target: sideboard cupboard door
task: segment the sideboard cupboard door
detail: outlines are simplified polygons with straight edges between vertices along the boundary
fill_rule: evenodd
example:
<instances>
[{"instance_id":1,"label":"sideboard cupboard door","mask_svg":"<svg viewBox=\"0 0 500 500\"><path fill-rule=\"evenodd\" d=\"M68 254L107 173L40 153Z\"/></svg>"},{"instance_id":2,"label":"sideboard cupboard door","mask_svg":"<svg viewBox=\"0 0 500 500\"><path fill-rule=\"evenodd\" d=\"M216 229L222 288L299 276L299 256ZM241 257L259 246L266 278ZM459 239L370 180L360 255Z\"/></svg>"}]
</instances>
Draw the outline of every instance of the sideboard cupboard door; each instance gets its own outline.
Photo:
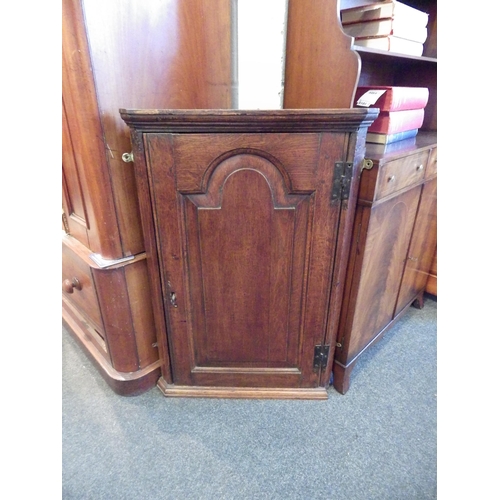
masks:
<instances>
[{"instance_id":1,"label":"sideboard cupboard door","mask_svg":"<svg viewBox=\"0 0 500 500\"><path fill-rule=\"evenodd\" d=\"M121 110L123 119L131 126L135 169L151 277L156 322L163 334L158 338L163 364L158 386L166 396L314 398L326 398L329 381L356 199L364 148L364 133L378 112L365 110L251 111Z\"/></svg>"},{"instance_id":2,"label":"sideboard cupboard door","mask_svg":"<svg viewBox=\"0 0 500 500\"><path fill-rule=\"evenodd\" d=\"M437 177L435 177L424 184L409 250L403 275L395 315L396 316L408 305L421 290L425 289L434 255L437 242Z\"/></svg>"},{"instance_id":3,"label":"sideboard cupboard door","mask_svg":"<svg viewBox=\"0 0 500 500\"><path fill-rule=\"evenodd\" d=\"M357 245L353 245L351 253L360 276L359 284L351 289L351 293L355 300L355 305L341 327L342 332L350 331L348 338L341 338L342 348L338 356L339 361L345 366L358 356L371 341L375 332L379 332L392 320L397 301L401 278L403 272L416 215L422 186L420 185L373 207L365 207L357 213L355 233L361 235ZM336 369L340 370L340 365L336 365Z\"/></svg>"}]
</instances>

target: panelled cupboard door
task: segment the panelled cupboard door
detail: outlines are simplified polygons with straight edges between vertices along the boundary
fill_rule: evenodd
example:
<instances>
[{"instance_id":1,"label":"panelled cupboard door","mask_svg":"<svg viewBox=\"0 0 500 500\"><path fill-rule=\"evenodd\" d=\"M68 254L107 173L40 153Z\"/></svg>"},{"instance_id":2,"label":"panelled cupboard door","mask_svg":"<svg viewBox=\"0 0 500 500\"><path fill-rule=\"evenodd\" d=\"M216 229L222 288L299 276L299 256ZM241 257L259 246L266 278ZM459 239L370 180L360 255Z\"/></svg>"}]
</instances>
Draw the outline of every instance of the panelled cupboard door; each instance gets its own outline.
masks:
<instances>
[{"instance_id":1,"label":"panelled cupboard door","mask_svg":"<svg viewBox=\"0 0 500 500\"><path fill-rule=\"evenodd\" d=\"M329 327L328 317L337 235L341 213L340 204L331 202L334 174L333 160L344 157L347 133L275 134L192 134L146 133L143 138L149 172L154 221L166 316L173 381L177 386L289 388L318 388L320 373L313 366L315 345L322 344Z\"/></svg>"},{"instance_id":2,"label":"panelled cupboard door","mask_svg":"<svg viewBox=\"0 0 500 500\"><path fill-rule=\"evenodd\" d=\"M342 363L346 365L361 352L380 331L393 319L403 271L417 211L422 186L417 186L372 208L366 207L357 213L354 234L363 234L354 248L357 258L356 266L361 266L357 289L352 291L356 298L356 304L350 308L352 316L343 329L350 331L349 338L344 340L342 330L340 333L341 343L345 344L342 351L349 353L347 358L341 358Z\"/></svg>"},{"instance_id":3,"label":"panelled cupboard door","mask_svg":"<svg viewBox=\"0 0 500 500\"><path fill-rule=\"evenodd\" d=\"M437 241L437 177L424 184L412 238L407 258L396 309L395 316L403 310L421 290L425 289L434 255Z\"/></svg>"}]
</instances>

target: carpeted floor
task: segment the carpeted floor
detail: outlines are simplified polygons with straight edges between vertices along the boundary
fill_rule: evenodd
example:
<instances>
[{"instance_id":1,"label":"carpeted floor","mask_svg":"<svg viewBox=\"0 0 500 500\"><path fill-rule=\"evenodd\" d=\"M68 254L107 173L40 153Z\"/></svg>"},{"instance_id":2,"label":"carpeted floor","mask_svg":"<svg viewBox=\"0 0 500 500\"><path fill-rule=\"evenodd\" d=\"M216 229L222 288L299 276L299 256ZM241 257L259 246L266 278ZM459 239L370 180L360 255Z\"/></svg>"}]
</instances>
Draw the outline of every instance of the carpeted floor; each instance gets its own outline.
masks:
<instances>
[{"instance_id":1,"label":"carpeted floor","mask_svg":"<svg viewBox=\"0 0 500 500\"><path fill-rule=\"evenodd\" d=\"M156 387L137 397L117 396L107 385L76 343L63 328L62 341L62 499L149 500L273 499L294 500L330 499L361 500L424 500L437 498L437 460L436 443L437 411L436 390L437 300L426 295L424 309L410 308L401 321L362 357L354 369L349 392L343 396L330 387L328 401L233 400L165 398Z\"/></svg>"}]
</instances>

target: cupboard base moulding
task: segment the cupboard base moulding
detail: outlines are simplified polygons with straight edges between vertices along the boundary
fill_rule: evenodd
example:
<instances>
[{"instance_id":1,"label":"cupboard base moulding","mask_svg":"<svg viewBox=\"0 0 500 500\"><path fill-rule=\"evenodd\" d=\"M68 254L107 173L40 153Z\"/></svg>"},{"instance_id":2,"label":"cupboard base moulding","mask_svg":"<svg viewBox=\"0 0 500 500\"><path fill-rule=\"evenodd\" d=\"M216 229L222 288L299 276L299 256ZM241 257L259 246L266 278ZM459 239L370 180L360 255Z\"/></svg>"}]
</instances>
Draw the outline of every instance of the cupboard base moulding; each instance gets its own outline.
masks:
<instances>
[{"instance_id":1,"label":"cupboard base moulding","mask_svg":"<svg viewBox=\"0 0 500 500\"><path fill-rule=\"evenodd\" d=\"M166 383L164 379L160 378L157 385L161 392L168 397L218 398L237 399L286 399L323 400L328 399L327 390L323 387L304 389L245 387L238 388L234 387L177 386Z\"/></svg>"}]
</instances>

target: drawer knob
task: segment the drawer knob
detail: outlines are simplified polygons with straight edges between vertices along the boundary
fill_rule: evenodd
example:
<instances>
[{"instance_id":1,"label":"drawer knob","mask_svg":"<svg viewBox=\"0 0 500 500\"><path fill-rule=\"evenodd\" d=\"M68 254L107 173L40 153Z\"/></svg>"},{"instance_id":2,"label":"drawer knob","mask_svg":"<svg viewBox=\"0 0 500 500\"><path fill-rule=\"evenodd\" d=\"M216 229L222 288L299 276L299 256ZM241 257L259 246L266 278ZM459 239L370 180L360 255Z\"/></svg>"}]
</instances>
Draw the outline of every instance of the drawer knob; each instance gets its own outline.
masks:
<instances>
[{"instance_id":1,"label":"drawer knob","mask_svg":"<svg viewBox=\"0 0 500 500\"><path fill-rule=\"evenodd\" d=\"M71 279L64 279L62 287L64 292L69 294L73 293L74 289L81 290L82 288L80 281L75 277L70 280Z\"/></svg>"},{"instance_id":2,"label":"drawer knob","mask_svg":"<svg viewBox=\"0 0 500 500\"><path fill-rule=\"evenodd\" d=\"M417 166L416 170L419 171L423 170L424 167L423 164L421 164Z\"/></svg>"},{"instance_id":3,"label":"drawer knob","mask_svg":"<svg viewBox=\"0 0 500 500\"><path fill-rule=\"evenodd\" d=\"M388 182L394 182L396 178L395 175L393 175L388 178Z\"/></svg>"}]
</instances>

